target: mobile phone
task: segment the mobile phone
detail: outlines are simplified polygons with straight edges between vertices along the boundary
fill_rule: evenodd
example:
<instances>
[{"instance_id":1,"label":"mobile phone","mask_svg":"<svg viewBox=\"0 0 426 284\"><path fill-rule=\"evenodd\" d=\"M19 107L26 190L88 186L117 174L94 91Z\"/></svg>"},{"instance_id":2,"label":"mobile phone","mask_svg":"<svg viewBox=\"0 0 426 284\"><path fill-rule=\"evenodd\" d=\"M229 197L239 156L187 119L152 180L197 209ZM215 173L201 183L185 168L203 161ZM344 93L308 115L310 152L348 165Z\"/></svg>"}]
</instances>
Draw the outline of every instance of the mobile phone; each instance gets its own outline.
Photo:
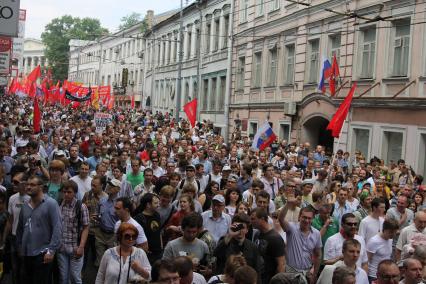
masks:
<instances>
[{"instance_id":1,"label":"mobile phone","mask_svg":"<svg viewBox=\"0 0 426 284\"><path fill-rule=\"evenodd\" d=\"M239 230L243 229L244 225L241 223L240 223L235 226L231 227L231 230L234 232L241 231Z\"/></svg>"}]
</instances>

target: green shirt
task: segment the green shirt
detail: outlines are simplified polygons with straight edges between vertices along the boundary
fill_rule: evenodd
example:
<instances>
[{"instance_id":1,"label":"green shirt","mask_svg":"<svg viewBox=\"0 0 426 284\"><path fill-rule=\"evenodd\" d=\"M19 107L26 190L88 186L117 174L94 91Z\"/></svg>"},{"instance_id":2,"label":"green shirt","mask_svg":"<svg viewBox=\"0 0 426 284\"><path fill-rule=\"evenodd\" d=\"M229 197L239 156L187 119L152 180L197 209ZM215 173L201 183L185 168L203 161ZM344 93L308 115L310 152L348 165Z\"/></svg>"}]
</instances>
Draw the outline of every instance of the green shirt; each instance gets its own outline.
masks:
<instances>
[{"instance_id":1,"label":"green shirt","mask_svg":"<svg viewBox=\"0 0 426 284\"><path fill-rule=\"evenodd\" d=\"M134 190L136 186L144 182L144 177L143 172L141 172L137 175L135 175L132 173L128 174L127 176L127 180L132 186L133 190Z\"/></svg>"},{"instance_id":2,"label":"green shirt","mask_svg":"<svg viewBox=\"0 0 426 284\"><path fill-rule=\"evenodd\" d=\"M323 247L324 248L325 243L328 238L335 234L339 232L339 223L336 219L332 217L333 218L333 222L329 225L324 235L325 236L321 236ZM313 220L312 223L312 227L313 227L320 231L324 224L322 220L320 218L318 214L317 214Z\"/></svg>"}]
</instances>

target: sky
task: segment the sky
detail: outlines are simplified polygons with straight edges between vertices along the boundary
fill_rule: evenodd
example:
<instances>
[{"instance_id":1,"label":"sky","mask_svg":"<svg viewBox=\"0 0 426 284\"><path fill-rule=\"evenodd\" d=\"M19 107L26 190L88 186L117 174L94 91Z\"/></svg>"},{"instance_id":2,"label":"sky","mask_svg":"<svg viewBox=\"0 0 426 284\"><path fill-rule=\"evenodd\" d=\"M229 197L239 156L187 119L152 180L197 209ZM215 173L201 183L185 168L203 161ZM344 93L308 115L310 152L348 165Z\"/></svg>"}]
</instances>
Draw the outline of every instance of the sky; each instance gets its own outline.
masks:
<instances>
[{"instance_id":1,"label":"sky","mask_svg":"<svg viewBox=\"0 0 426 284\"><path fill-rule=\"evenodd\" d=\"M102 26L106 28L111 32L116 30L120 23L121 18L134 12L140 13L144 17L147 10L154 10L154 14L159 14L166 11L180 7L180 0L21 0L20 7L27 10L27 15L25 29L25 37L40 39L45 26L53 19L67 14L76 17L82 18L87 17L96 18L100 20ZM186 0L183 1L185 6Z\"/></svg>"}]
</instances>

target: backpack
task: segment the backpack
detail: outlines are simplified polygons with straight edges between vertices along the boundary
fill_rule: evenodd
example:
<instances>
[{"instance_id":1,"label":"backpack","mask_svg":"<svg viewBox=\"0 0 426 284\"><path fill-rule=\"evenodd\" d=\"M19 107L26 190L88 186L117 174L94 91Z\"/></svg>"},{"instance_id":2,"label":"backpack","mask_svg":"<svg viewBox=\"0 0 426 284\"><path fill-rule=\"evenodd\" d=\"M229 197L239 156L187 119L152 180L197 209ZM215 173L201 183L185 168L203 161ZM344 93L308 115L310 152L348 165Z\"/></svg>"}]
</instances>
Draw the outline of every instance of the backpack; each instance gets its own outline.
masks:
<instances>
[{"instance_id":1,"label":"backpack","mask_svg":"<svg viewBox=\"0 0 426 284\"><path fill-rule=\"evenodd\" d=\"M201 186L199 180L195 179L195 180L197 184L197 195L200 191ZM184 179L180 181L179 188L181 190L183 189L185 182L186 179Z\"/></svg>"}]
</instances>

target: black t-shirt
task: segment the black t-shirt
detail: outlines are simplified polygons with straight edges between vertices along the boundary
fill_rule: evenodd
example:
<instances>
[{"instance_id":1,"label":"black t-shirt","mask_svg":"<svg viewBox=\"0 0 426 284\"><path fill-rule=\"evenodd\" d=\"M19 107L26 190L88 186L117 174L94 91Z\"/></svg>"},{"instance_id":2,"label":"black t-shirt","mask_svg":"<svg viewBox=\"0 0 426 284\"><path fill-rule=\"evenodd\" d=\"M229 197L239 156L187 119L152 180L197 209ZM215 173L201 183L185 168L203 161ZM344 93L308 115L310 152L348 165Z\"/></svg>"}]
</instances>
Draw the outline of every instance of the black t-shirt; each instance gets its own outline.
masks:
<instances>
[{"instance_id":1,"label":"black t-shirt","mask_svg":"<svg viewBox=\"0 0 426 284\"><path fill-rule=\"evenodd\" d=\"M271 229L271 230L265 233L260 233L256 243L261 254L264 260L264 270L262 274L262 283L269 283L270 279L276 274L277 266L276 258L285 255L285 244L283 240L279 234L275 230Z\"/></svg>"},{"instance_id":2,"label":"black t-shirt","mask_svg":"<svg viewBox=\"0 0 426 284\"><path fill-rule=\"evenodd\" d=\"M159 213L155 211L154 215L147 215L140 213L134 217L134 218L143 228L148 241L149 251L155 254L162 252L161 243L161 228L160 224L161 222Z\"/></svg>"}]
</instances>

